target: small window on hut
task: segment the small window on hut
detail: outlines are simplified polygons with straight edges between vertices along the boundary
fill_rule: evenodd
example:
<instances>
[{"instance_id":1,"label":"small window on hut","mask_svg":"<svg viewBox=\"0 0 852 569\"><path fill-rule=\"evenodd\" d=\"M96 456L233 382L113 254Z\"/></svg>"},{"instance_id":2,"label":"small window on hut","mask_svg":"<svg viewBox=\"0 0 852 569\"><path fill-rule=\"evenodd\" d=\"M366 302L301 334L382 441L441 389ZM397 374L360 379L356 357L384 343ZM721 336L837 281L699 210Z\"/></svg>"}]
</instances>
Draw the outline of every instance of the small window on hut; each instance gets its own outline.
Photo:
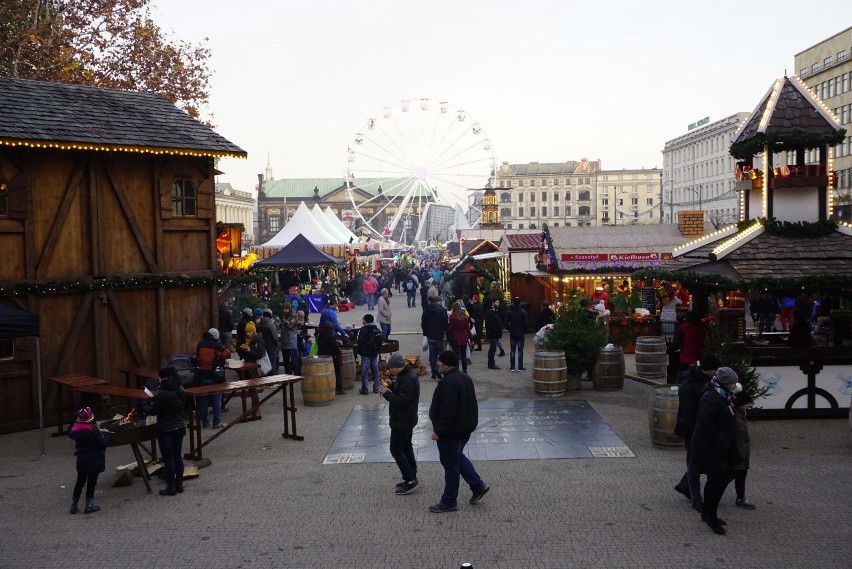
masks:
<instances>
[{"instance_id":1,"label":"small window on hut","mask_svg":"<svg viewBox=\"0 0 852 569\"><path fill-rule=\"evenodd\" d=\"M4 216L8 215L8 184L0 178L0 216Z\"/></svg>"},{"instance_id":2,"label":"small window on hut","mask_svg":"<svg viewBox=\"0 0 852 569\"><path fill-rule=\"evenodd\" d=\"M172 214L175 216L196 216L196 189L190 180L182 178L173 181L171 192Z\"/></svg>"},{"instance_id":3,"label":"small window on hut","mask_svg":"<svg viewBox=\"0 0 852 569\"><path fill-rule=\"evenodd\" d=\"M10 339L0 339L0 361L6 360L10 360L14 359L14 340Z\"/></svg>"}]
</instances>

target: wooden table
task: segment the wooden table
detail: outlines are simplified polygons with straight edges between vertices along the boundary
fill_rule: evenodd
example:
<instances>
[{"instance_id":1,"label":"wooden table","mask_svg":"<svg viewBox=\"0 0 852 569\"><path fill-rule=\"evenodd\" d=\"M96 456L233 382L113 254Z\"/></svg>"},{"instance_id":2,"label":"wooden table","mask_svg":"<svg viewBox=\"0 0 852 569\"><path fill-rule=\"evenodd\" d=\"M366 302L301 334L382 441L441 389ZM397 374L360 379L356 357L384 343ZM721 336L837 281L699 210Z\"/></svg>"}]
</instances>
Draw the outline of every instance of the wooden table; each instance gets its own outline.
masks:
<instances>
[{"instance_id":1,"label":"wooden table","mask_svg":"<svg viewBox=\"0 0 852 569\"><path fill-rule=\"evenodd\" d=\"M217 430L206 440L202 441L202 425L197 412L193 413L190 423L190 452L184 456L189 459L202 459L202 449L238 423L242 422L250 415L256 415L261 405L281 391L284 416L284 430L282 437L302 441L305 437L297 435L294 385L300 381L302 377L282 374L259 378L194 387L185 389L186 393L196 400L200 397L209 395L243 393L243 412L221 429ZM251 397L252 405L248 408L246 403L249 398L245 395L248 391L273 387L271 392L261 399L256 400ZM290 422L292 422L292 434L290 430Z\"/></svg>"},{"instance_id":2,"label":"wooden table","mask_svg":"<svg viewBox=\"0 0 852 569\"><path fill-rule=\"evenodd\" d=\"M234 370L241 381L259 378L259 364L242 360L227 359L225 365L226 369ZM243 400L243 410L246 411L246 403L245 399L250 396L257 401L257 395L256 390L252 389L247 391L243 390L239 392ZM237 392L231 392L224 395L221 404L221 409L225 412L227 404ZM261 418L256 409L251 418L245 420L259 420Z\"/></svg>"},{"instance_id":3,"label":"wooden table","mask_svg":"<svg viewBox=\"0 0 852 569\"><path fill-rule=\"evenodd\" d=\"M119 373L124 374L125 378L125 386L129 388L131 387L131 377L135 378L135 388L143 388L146 379L159 379L159 371L155 369L146 367L121 367L117 369Z\"/></svg>"},{"instance_id":4,"label":"wooden table","mask_svg":"<svg viewBox=\"0 0 852 569\"><path fill-rule=\"evenodd\" d=\"M63 428L64 422L62 399L63 386L72 389L85 386L110 384L105 380L80 374L66 374L66 375L50 377L50 380L57 384L57 432L52 436L62 436L65 432ZM70 409L72 417L74 412L73 399L69 397L70 401Z\"/></svg>"}]
</instances>

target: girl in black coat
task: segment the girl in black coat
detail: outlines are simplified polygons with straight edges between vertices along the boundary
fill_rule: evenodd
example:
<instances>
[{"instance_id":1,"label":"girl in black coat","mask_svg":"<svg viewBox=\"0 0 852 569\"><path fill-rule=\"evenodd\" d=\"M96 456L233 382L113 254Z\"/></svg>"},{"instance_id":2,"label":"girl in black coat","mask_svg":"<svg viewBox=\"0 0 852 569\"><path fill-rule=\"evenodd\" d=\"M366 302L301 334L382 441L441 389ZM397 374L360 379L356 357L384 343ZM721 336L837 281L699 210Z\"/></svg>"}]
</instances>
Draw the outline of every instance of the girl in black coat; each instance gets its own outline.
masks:
<instances>
[{"instance_id":1,"label":"girl in black coat","mask_svg":"<svg viewBox=\"0 0 852 569\"><path fill-rule=\"evenodd\" d=\"M72 496L72 503L70 509L70 514L76 514L78 510L78 504L84 484L86 486L86 504L84 512L87 514L96 512L100 510L99 506L94 505L93 498L99 474L105 470L105 450L108 444L110 432L99 428L94 419L94 414L89 406L78 411L76 415L76 421L68 430L67 435L76 442L76 467L78 475Z\"/></svg>"},{"instance_id":2,"label":"girl in black coat","mask_svg":"<svg viewBox=\"0 0 852 569\"><path fill-rule=\"evenodd\" d=\"M699 472L707 475L704 494L704 509L702 518L715 533L722 535L726 533L724 520L719 519L717 515L718 505L727 486L734 478L733 465L739 461L739 456L736 448L734 426L734 394L737 390L737 375L730 367L719 367L713 379L705 389L700 401L697 421L691 442L692 461Z\"/></svg>"}]
</instances>

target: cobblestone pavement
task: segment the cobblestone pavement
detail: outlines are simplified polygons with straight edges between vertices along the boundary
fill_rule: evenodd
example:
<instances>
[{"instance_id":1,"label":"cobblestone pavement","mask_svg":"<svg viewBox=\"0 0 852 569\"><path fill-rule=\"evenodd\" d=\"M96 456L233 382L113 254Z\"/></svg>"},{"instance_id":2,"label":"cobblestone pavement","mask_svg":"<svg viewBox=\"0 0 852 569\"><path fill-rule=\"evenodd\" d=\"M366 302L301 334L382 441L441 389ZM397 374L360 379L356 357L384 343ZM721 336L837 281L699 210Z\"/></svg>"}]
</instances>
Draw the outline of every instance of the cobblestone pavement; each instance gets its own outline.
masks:
<instances>
[{"instance_id":1,"label":"cobblestone pavement","mask_svg":"<svg viewBox=\"0 0 852 569\"><path fill-rule=\"evenodd\" d=\"M751 424L752 458L746 496L758 506L755 512L735 509L732 486L725 494L719 514L728 521L728 536L715 536L673 487L684 469L684 451L653 447L648 426L650 386L627 380L624 390L597 392L585 381L582 390L566 394L562 400L587 401L635 454L635 458L482 461L476 467L493 489L478 506L467 505L468 488L462 488L459 512L432 515L426 508L440 499L443 469L434 461L420 464L418 491L404 497L392 494L399 472L392 463L322 464L353 407L375 398L351 392L324 408L298 408L298 428L305 441L283 440L280 398L264 406L263 420L236 426L204 449L212 463L176 497L163 497L146 493L140 478L128 487L112 487L115 466L133 461L128 447L110 448L95 500L104 508L98 514L69 516L68 507L75 474L72 442L47 436L46 456L41 456L38 430L0 436L0 569L134 566L148 569L186 567L233 568L402 567L455 568L468 561L476 568L768 568L791 567L848 568L852 550L849 538L852 470L847 420L758 421ZM527 342L527 373L485 370L485 352L475 352L471 371L481 400L547 399L532 390L532 344ZM404 353L420 353L419 308L407 309L402 295L393 296L393 334ZM429 402L435 383L426 376L423 380L422 402ZM364 309L341 315L343 323L359 321ZM224 418L234 417L235 406Z\"/></svg>"}]
</instances>

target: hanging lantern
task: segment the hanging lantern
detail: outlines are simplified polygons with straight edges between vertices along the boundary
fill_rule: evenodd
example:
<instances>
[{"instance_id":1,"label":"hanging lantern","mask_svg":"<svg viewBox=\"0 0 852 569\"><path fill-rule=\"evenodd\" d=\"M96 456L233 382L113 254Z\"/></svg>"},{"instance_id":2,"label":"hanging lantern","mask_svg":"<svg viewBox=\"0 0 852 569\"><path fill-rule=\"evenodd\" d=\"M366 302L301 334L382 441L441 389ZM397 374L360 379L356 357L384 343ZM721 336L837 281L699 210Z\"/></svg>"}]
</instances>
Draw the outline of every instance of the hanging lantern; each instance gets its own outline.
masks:
<instances>
[{"instance_id":1,"label":"hanging lantern","mask_svg":"<svg viewBox=\"0 0 852 569\"><path fill-rule=\"evenodd\" d=\"M401 110L404 112L408 112L410 108L410 101L408 100L403 100L401 103Z\"/></svg>"},{"instance_id":2,"label":"hanging lantern","mask_svg":"<svg viewBox=\"0 0 852 569\"><path fill-rule=\"evenodd\" d=\"M355 143L359 145L361 145L363 142L363 137L362 133L357 133L355 137Z\"/></svg>"},{"instance_id":3,"label":"hanging lantern","mask_svg":"<svg viewBox=\"0 0 852 569\"><path fill-rule=\"evenodd\" d=\"M449 106L448 102L444 101L445 102L440 102L440 111L442 114L446 114L448 112Z\"/></svg>"},{"instance_id":4,"label":"hanging lantern","mask_svg":"<svg viewBox=\"0 0 852 569\"><path fill-rule=\"evenodd\" d=\"M479 134L481 131L481 126L479 122L474 122L472 126L472 130L473 134Z\"/></svg>"},{"instance_id":5,"label":"hanging lantern","mask_svg":"<svg viewBox=\"0 0 852 569\"><path fill-rule=\"evenodd\" d=\"M386 105L383 109L383 117L387 119L391 117L392 112L391 111L391 107Z\"/></svg>"},{"instance_id":6,"label":"hanging lantern","mask_svg":"<svg viewBox=\"0 0 852 569\"><path fill-rule=\"evenodd\" d=\"M459 122L465 122L466 118L466 114L464 110L460 109L457 114L457 118Z\"/></svg>"},{"instance_id":7,"label":"hanging lantern","mask_svg":"<svg viewBox=\"0 0 852 569\"><path fill-rule=\"evenodd\" d=\"M371 129L371 130L375 128L375 119L373 118L369 118L367 124L368 128Z\"/></svg>"}]
</instances>

